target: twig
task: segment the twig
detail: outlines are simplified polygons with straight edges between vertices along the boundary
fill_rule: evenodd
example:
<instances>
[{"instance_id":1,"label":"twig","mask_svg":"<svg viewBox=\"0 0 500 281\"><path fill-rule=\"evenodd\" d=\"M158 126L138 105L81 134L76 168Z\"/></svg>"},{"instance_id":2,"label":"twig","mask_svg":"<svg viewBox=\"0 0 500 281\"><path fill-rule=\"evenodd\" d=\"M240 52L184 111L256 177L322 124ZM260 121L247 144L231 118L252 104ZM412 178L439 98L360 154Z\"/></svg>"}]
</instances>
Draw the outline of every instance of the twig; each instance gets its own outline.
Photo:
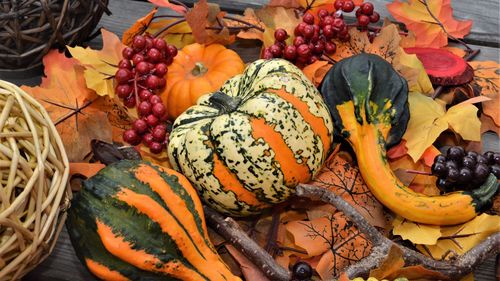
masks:
<instances>
[{"instance_id":1,"label":"twig","mask_svg":"<svg viewBox=\"0 0 500 281\"><path fill-rule=\"evenodd\" d=\"M227 240L257 266L261 269L261 270L270 280L277 281L286 281L290 280L290 273L282 267L265 251L242 230L236 221L229 217L225 218L215 211L208 207L204 206L205 215L208 225L212 227L216 232Z\"/></svg>"},{"instance_id":2,"label":"twig","mask_svg":"<svg viewBox=\"0 0 500 281\"><path fill-rule=\"evenodd\" d=\"M433 174L428 172L415 170L407 169L405 170L403 170L407 173L415 174L424 175L429 175L429 176Z\"/></svg>"},{"instance_id":3,"label":"twig","mask_svg":"<svg viewBox=\"0 0 500 281\"><path fill-rule=\"evenodd\" d=\"M183 17L176 21L169 24L154 34L153 37L157 37L164 32L170 28L187 20Z\"/></svg>"},{"instance_id":4,"label":"twig","mask_svg":"<svg viewBox=\"0 0 500 281\"><path fill-rule=\"evenodd\" d=\"M369 224L357 210L344 200L326 189L304 184L299 184L296 189L296 195L313 199L318 199L324 202L331 204L344 213L373 244L372 253L357 263L349 266L345 271L350 279L359 276L366 277L371 269L378 267L385 258L390 248L394 246L400 248L403 253L403 257L406 265L421 265L429 269L439 272L448 277L452 280L456 280L469 273L475 268L491 256L498 254L500 251L500 233L493 234L464 254L456 258L453 262L441 261L437 261L413 250L402 246L394 242L381 234L376 228Z\"/></svg>"}]
</instances>

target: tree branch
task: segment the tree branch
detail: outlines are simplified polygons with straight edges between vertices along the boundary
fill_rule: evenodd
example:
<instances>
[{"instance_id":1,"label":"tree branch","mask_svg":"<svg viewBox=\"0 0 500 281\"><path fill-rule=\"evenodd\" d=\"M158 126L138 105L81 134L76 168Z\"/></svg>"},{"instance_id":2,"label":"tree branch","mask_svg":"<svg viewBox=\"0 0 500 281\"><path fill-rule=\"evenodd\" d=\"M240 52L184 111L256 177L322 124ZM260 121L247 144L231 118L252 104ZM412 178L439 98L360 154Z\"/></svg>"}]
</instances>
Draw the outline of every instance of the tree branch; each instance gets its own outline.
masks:
<instances>
[{"instance_id":1,"label":"tree branch","mask_svg":"<svg viewBox=\"0 0 500 281\"><path fill-rule=\"evenodd\" d=\"M236 221L229 217L225 218L211 208L204 206L205 215L208 225L214 229L217 233L223 237L235 247L257 266L261 269L261 270L270 280L277 281L289 281L291 275L288 271L275 262L276 261L242 230Z\"/></svg>"},{"instance_id":2,"label":"tree branch","mask_svg":"<svg viewBox=\"0 0 500 281\"><path fill-rule=\"evenodd\" d=\"M453 280L455 280L467 274L490 257L500 253L500 233L493 234L470 250L451 262L445 261L437 261L422 254L398 244L382 235L376 228L369 224L357 210L344 200L326 189L305 184L299 184L296 189L296 194L299 196L319 200L333 205L347 216L351 221L355 223L359 230L364 233L373 244L373 249L371 254L363 259L359 262L348 267L345 271L350 279L359 276L366 277L371 269L377 268L385 258L389 250L392 246L396 246L402 250L404 259L406 265L421 265L429 269L439 272Z\"/></svg>"}]
</instances>

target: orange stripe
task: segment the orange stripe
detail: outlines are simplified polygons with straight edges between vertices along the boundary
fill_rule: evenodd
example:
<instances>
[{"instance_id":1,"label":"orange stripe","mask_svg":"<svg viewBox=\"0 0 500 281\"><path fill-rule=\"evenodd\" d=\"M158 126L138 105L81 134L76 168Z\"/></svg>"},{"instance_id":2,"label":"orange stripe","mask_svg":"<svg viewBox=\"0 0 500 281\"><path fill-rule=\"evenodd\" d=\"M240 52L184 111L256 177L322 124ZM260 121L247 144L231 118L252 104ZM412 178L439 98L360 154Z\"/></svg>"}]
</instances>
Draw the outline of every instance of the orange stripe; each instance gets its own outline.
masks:
<instances>
[{"instance_id":1,"label":"orange stripe","mask_svg":"<svg viewBox=\"0 0 500 281\"><path fill-rule=\"evenodd\" d=\"M92 273L100 279L107 281L127 281L131 280L127 278L121 274L117 271L113 270L111 270L105 266L92 260L93 259L86 258L85 261L88 268Z\"/></svg>"},{"instance_id":2,"label":"orange stripe","mask_svg":"<svg viewBox=\"0 0 500 281\"><path fill-rule=\"evenodd\" d=\"M277 95L294 106L307 123L311 126L315 134L320 137L324 147L324 156L326 157L331 144L331 138L327 127L324 119L318 116L313 115L310 110L308 104L297 97L290 93L286 92L284 88L277 90L270 90L270 92Z\"/></svg>"},{"instance_id":3,"label":"orange stripe","mask_svg":"<svg viewBox=\"0 0 500 281\"><path fill-rule=\"evenodd\" d=\"M218 155L214 153L213 156L213 161L214 165L213 172L214 176L219 180L221 187L224 191L230 191L234 193L238 201L244 202L246 204L258 208L263 208L267 206L267 204L260 202L254 193L244 188L242 184L238 179L235 174L231 172L224 162L219 159Z\"/></svg>"},{"instance_id":4,"label":"orange stripe","mask_svg":"<svg viewBox=\"0 0 500 281\"><path fill-rule=\"evenodd\" d=\"M299 183L307 182L312 178L308 167L306 163L298 164L293 152L285 142L282 135L274 130L274 128L266 123L264 119L251 118L252 136L256 139L263 138L264 140L271 148L275 153L274 160L280 164L280 167L285 179L285 184L288 186L294 186Z\"/></svg>"},{"instance_id":5,"label":"orange stripe","mask_svg":"<svg viewBox=\"0 0 500 281\"><path fill-rule=\"evenodd\" d=\"M112 231L111 227L108 226L98 220L96 221L97 227L97 231L105 248L113 255L126 262L143 270L155 272L166 273L182 280L203 280L202 276L188 268L178 261L172 261L167 263L163 263L156 257L147 253L143 250L137 250L133 249L131 244L127 242L121 237L116 236ZM143 201L143 198L138 199ZM158 206L153 206L153 209Z\"/></svg>"},{"instance_id":6,"label":"orange stripe","mask_svg":"<svg viewBox=\"0 0 500 281\"><path fill-rule=\"evenodd\" d=\"M201 241L198 246L202 248L207 246L200 236L196 237L199 232L187 233L181 228L173 216L168 212L158 203L150 197L146 195L136 193L130 189L122 188L116 195L117 199L122 201L135 208L160 225L162 231L168 234L176 244L178 249L182 252L182 256L202 274L211 280L223 280L222 276L228 277L233 276L227 267L220 261L218 256L214 253L203 258L200 254L187 235L191 235L193 241ZM148 270L164 272L182 280L205 280L200 274L186 267L181 263L176 261L167 263L161 268L150 268Z\"/></svg>"},{"instance_id":7,"label":"orange stripe","mask_svg":"<svg viewBox=\"0 0 500 281\"><path fill-rule=\"evenodd\" d=\"M196 235L199 231L193 213L188 208L185 201L181 197L177 195L155 169L145 164L141 164L135 171L135 175L137 179L150 186L152 190L158 193L171 212L184 227L190 235L195 243L205 256L207 248L200 245L205 243L202 236L208 232ZM182 175L177 173L177 175L179 182L194 200L196 210L199 214L200 218L204 218L204 216L200 201L198 200L198 196L192 186ZM166 172L166 168L162 171Z\"/></svg>"}]
</instances>

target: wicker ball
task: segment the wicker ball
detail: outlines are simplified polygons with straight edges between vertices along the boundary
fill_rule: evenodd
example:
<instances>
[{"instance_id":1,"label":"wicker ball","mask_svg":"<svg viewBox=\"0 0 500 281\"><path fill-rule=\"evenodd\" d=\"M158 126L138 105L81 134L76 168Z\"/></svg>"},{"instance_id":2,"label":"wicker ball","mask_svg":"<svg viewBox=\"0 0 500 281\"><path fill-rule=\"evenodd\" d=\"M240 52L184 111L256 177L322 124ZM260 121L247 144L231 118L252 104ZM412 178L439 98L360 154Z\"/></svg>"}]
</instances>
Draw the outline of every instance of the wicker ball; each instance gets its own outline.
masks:
<instances>
[{"instance_id":1,"label":"wicker ball","mask_svg":"<svg viewBox=\"0 0 500 281\"><path fill-rule=\"evenodd\" d=\"M61 139L45 109L33 98L13 84L0 80L0 280L18 280L50 254L64 223L67 208L71 195L68 182L69 164Z\"/></svg>"},{"instance_id":2,"label":"wicker ball","mask_svg":"<svg viewBox=\"0 0 500 281\"><path fill-rule=\"evenodd\" d=\"M0 5L0 69L12 69L23 70L39 65L43 56L54 46L59 46L79 44L89 37L99 21L103 12L110 13L107 8L108 0L1 0Z\"/></svg>"}]
</instances>

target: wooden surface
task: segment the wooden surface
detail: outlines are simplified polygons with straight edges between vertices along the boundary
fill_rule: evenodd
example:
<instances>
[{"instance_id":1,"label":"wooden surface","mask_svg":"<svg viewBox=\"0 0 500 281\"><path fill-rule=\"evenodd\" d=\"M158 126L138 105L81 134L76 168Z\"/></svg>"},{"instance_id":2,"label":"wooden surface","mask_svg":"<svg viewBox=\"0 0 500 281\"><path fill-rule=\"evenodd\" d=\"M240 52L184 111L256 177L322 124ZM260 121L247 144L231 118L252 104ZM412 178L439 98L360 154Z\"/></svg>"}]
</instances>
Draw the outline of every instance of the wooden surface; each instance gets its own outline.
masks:
<instances>
[{"instance_id":1,"label":"wooden surface","mask_svg":"<svg viewBox=\"0 0 500 281\"><path fill-rule=\"evenodd\" d=\"M499 61L499 0L491 0L471 1L467 0L454 0L452 5L458 18L474 19L474 25L471 33L467 38L467 42L473 44L472 48L480 48L481 52L476 60L492 60ZM28 281L43 280L57 281L61 280L84 281L96 280L79 262L70 243L66 230L64 229L51 256L22 280ZM139 1L125 0L111 0L109 7L113 15L103 17L99 27L103 27L121 36L123 32L137 19L147 13L151 7L148 3ZM233 12L241 11L244 7L259 7L268 0L208 0L212 2L219 3L223 9ZM491 281L496 280L494 270L496 262L492 259L485 263L475 272L476 281ZM255 42L249 43L238 43L232 46L246 61L254 60L258 55L258 51L255 47ZM39 83L41 75L33 77L20 77L9 80L17 84L35 85ZM485 149L500 151L497 137L489 135L484 139ZM385 4L393 1L385 0L371 0L383 17L388 15ZM99 47L102 38L98 37L88 44L93 47ZM185 3L192 3L194 0L186 0ZM0 73L0 79L4 79Z\"/></svg>"}]
</instances>

